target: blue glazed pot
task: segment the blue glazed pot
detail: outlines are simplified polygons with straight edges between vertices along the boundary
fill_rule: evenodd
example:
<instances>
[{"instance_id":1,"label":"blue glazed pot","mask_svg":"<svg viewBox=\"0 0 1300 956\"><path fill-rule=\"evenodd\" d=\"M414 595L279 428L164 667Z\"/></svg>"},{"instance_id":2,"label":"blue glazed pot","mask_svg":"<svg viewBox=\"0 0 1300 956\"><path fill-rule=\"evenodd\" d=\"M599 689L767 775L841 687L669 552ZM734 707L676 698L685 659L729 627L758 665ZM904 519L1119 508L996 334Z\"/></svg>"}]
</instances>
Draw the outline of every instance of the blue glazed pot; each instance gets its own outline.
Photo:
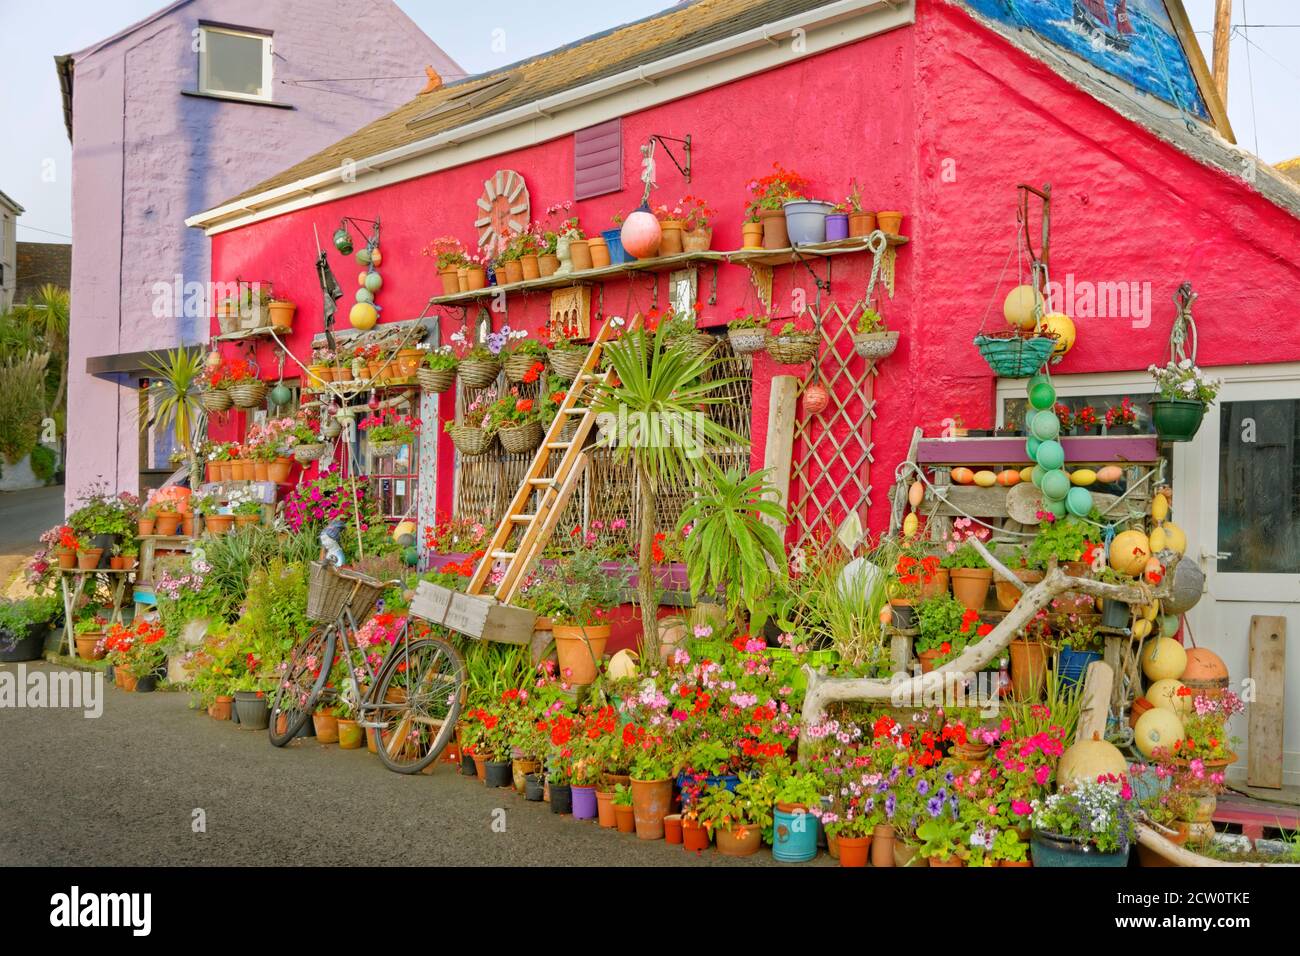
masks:
<instances>
[{"instance_id":1,"label":"blue glazed pot","mask_svg":"<svg viewBox=\"0 0 1300 956\"><path fill-rule=\"evenodd\" d=\"M1101 659L1101 653L1096 651L1078 651L1068 648L1062 648L1059 654L1058 663L1058 675L1065 684L1071 686L1077 684L1083 677L1090 664Z\"/></svg>"},{"instance_id":2,"label":"blue glazed pot","mask_svg":"<svg viewBox=\"0 0 1300 956\"><path fill-rule=\"evenodd\" d=\"M601 234L606 242L611 265L627 263L630 259L623 246L621 238L621 229L604 230Z\"/></svg>"},{"instance_id":3,"label":"blue glazed pot","mask_svg":"<svg viewBox=\"0 0 1300 956\"><path fill-rule=\"evenodd\" d=\"M1110 853L1101 853L1093 846L1074 840L1034 830L1031 839L1031 852L1034 867L1126 867L1129 855L1128 850Z\"/></svg>"},{"instance_id":4,"label":"blue glazed pot","mask_svg":"<svg viewBox=\"0 0 1300 956\"><path fill-rule=\"evenodd\" d=\"M818 824L817 818L800 809L792 811L782 810L779 805L774 811L773 846L773 857L780 862L806 862L813 859L817 852Z\"/></svg>"},{"instance_id":5,"label":"blue glazed pot","mask_svg":"<svg viewBox=\"0 0 1300 956\"><path fill-rule=\"evenodd\" d=\"M740 780L739 775L707 775L699 784L700 791L721 787L733 792L735 791ZM684 807L692 802L691 791L687 786L689 781L686 773L680 773L676 779L675 784L677 789L682 795Z\"/></svg>"}]
</instances>

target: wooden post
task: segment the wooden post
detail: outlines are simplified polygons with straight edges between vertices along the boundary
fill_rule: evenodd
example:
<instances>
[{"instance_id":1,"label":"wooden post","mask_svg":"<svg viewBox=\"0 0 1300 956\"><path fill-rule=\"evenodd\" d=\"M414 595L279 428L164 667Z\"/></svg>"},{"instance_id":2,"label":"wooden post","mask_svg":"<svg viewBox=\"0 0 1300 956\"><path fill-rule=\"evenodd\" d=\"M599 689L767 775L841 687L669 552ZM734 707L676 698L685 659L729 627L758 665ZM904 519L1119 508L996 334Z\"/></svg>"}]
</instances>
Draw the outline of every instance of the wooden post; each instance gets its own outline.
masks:
<instances>
[{"instance_id":1,"label":"wooden post","mask_svg":"<svg viewBox=\"0 0 1300 956\"><path fill-rule=\"evenodd\" d=\"M1213 36L1212 69L1213 79L1221 101L1226 109L1228 87L1231 26L1232 0L1216 0Z\"/></svg>"},{"instance_id":2,"label":"wooden post","mask_svg":"<svg viewBox=\"0 0 1300 956\"><path fill-rule=\"evenodd\" d=\"M777 375L771 380L766 441L764 456L764 467L770 470L770 480L776 491L775 502L788 511L798 384L798 378L788 375ZM784 535L785 527L773 519L764 517L764 521L772 525L779 535ZM793 517L787 514L788 519L793 521Z\"/></svg>"},{"instance_id":3,"label":"wooden post","mask_svg":"<svg viewBox=\"0 0 1300 956\"><path fill-rule=\"evenodd\" d=\"M1283 786L1283 713L1285 694L1285 650L1286 618L1278 616L1252 615L1249 634L1249 675L1254 684L1255 698L1249 705L1249 728L1247 782L1249 786L1279 789Z\"/></svg>"}]
</instances>

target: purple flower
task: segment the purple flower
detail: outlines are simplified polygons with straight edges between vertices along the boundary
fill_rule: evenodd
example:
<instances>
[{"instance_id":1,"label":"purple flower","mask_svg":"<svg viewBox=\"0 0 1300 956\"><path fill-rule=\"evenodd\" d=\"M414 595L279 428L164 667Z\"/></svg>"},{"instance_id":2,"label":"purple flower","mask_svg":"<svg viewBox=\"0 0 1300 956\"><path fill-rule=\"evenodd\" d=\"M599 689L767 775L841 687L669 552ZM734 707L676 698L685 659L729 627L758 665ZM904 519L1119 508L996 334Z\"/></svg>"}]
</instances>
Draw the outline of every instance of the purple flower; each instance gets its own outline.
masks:
<instances>
[{"instance_id":1,"label":"purple flower","mask_svg":"<svg viewBox=\"0 0 1300 956\"><path fill-rule=\"evenodd\" d=\"M928 780L924 777L916 781L916 790L919 796L925 796L929 791L930 785Z\"/></svg>"},{"instance_id":2,"label":"purple flower","mask_svg":"<svg viewBox=\"0 0 1300 956\"><path fill-rule=\"evenodd\" d=\"M943 810L943 801L937 797L932 797L927 803L926 807L929 814L932 818L937 818Z\"/></svg>"},{"instance_id":3,"label":"purple flower","mask_svg":"<svg viewBox=\"0 0 1300 956\"><path fill-rule=\"evenodd\" d=\"M885 811L887 817L892 818L896 809L896 795L891 791L887 796L885 802Z\"/></svg>"}]
</instances>

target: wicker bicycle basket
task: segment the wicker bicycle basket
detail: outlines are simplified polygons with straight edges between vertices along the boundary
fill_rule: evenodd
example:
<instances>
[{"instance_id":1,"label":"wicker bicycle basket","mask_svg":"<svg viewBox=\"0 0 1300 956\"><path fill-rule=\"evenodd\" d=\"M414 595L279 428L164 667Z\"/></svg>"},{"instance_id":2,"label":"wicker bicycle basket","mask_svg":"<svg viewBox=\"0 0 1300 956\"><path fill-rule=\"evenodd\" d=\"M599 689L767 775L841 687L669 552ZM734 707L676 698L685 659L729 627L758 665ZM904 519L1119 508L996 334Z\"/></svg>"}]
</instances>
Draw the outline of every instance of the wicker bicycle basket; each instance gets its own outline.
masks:
<instances>
[{"instance_id":1,"label":"wicker bicycle basket","mask_svg":"<svg viewBox=\"0 0 1300 956\"><path fill-rule=\"evenodd\" d=\"M1014 332L994 334L980 334L973 340L979 352L994 373L1000 377L1013 378L1027 377L1038 371L1048 359L1056 345L1057 337L1055 333L1040 333L1026 338Z\"/></svg>"},{"instance_id":2,"label":"wicker bicycle basket","mask_svg":"<svg viewBox=\"0 0 1300 956\"><path fill-rule=\"evenodd\" d=\"M310 620L320 623L330 623L336 620L345 608L349 608L355 621L362 622L373 608L385 589L383 583L358 572L344 569L338 569L328 562L312 562L306 613Z\"/></svg>"}]
</instances>

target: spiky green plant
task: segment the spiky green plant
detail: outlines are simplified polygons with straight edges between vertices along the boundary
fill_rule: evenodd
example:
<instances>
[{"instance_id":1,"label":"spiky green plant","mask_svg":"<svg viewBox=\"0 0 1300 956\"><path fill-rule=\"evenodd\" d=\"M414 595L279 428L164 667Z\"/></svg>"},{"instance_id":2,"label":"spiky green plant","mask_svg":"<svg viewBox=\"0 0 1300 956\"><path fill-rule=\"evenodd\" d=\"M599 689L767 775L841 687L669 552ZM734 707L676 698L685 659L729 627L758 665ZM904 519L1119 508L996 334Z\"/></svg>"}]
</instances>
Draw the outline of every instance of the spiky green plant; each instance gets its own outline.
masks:
<instances>
[{"instance_id":1,"label":"spiky green plant","mask_svg":"<svg viewBox=\"0 0 1300 956\"><path fill-rule=\"evenodd\" d=\"M24 356L7 359L0 366L0 451L10 463L17 462L32 451L39 439L41 421L44 410L44 382L49 353L28 353Z\"/></svg>"}]
</instances>

